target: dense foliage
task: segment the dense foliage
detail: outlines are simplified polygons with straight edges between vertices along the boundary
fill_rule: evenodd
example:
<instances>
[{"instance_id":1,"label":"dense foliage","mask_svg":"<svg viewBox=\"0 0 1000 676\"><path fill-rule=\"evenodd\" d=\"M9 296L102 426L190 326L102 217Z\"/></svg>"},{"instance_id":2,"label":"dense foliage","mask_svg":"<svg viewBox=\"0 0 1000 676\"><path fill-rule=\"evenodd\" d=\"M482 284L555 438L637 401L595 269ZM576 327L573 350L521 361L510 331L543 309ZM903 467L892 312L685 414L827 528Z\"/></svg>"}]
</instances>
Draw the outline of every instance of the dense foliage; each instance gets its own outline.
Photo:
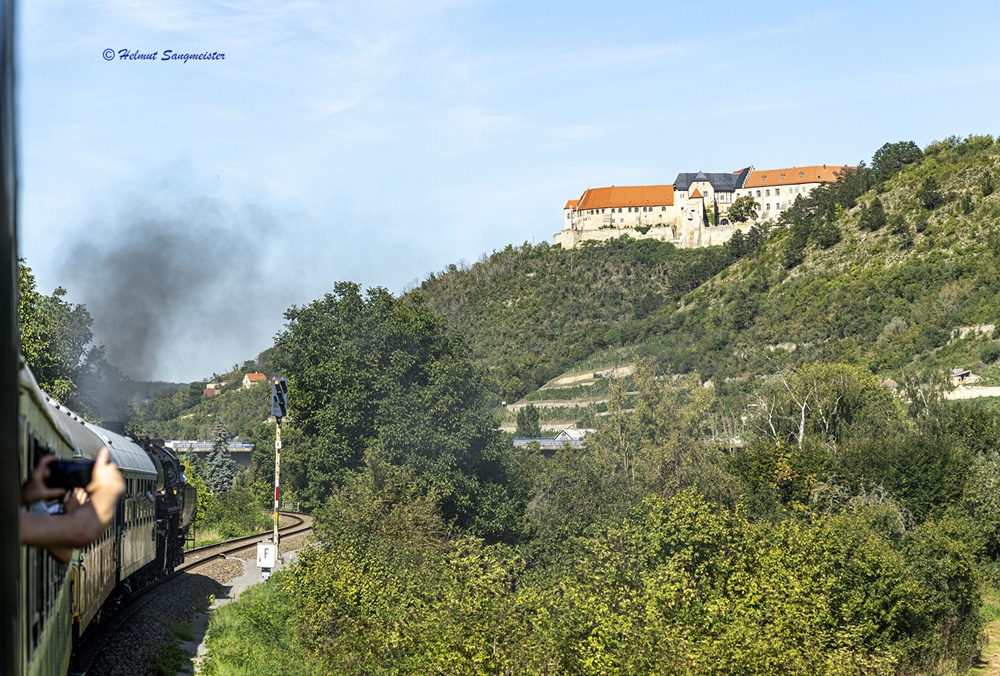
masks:
<instances>
[{"instance_id":1,"label":"dense foliage","mask_svg":"<svg viewBox=\"0 0 1000 676\"><path fill-rule=\"evenodd\" d=\"M287 326L276 341L276 360L289 381L292 424L302 436L282 457L289 488L308 507L320 507L338 485L363 465L366 454L413 471L424 491L438 496L447 517L485 534L510 528L504 512L507 503L502 444L496 434L494 418L485 398L482 372L469 358L464 343L448 330L443 320L423 305L418 298L396 299L383 289L371 289L364 295L356 284L339 283L333 293L305 307L294 307L286 313ZM259 453L264 480L270 458Z\"/></svg>"},{"instance_id":2,"label":"dense foliage","mask_svg":"<svg viewBox=\"0 0 1000 676\"><path fill-rule=\"evenodd\" d=\"M885 144L872 159L795 203L771 230L758 226L725 247L686 252L653 242L616 241L569 251L545 245L500 251L470 267L434 276L403 300L345 283L321 301L291 311L275 355L289 374L293 410L288 431L295 486L316 508L317 543L265 593L276 615L263 615L257 595L220 621L209 670L240 663L249 672L274 662L234 642L234 626L263 645L282 635L290 672L361 674L459 673L478 674L903 674L960 672L976 661L982 638L981 590L1000 581L1000 416L995 405L947 401L944 373L953 365L973 365L989 377L1000 352L992 327L1000 317L1000 202L993 183L1000 151L989 136L947 140L922 151L911 143ZM600 385L604 404L587 415L595 429L582 451L541 452L504 446L492 432L486 387L505 397L523 392L587 357L589 365L628 341L637 369L628 377L606 378ZM517 425L534 433L539 411L525 407ZM294 627L293 633L274 627L274 616ZM453 330L469 335L471 356ZM484 380L473 359L491 370Z\"/></svg>"},{"instance_id":3,"label":"dense foliage","mask_svg":"<svg viewBox=\"0 0 1000 676\"><path fill-rule=\"evenodd\" d=\"M201 462L194 453L186 453L181 456L184 472L190 485L197 491L197 507L194 520L194 538L197 546L227 539L246 536L267 531L272 523L272 516L261 508L262 502L254 492L249 469L235 473L228 490L224 492L214 491L207 479L209 469L206 463Z\"/></svg>"},{"instance_id":4,"label":"dense foliage","mask_svg":"<svg viewBox=\"0 0 1000 676\"><path fill-rule=\"evenodd\" d=\"M66 290L60 287L47 296L37 290L34 275L22 258L18 265L19 282L18 314L22 354L29 365L43 390L64 401L76 390L83 371L89 345L93 336L91 331L92 321L90 314L84 306L65 301Z\"/></svg>"},{"instance_id":5,"label":"dense foliage","mask_svg":"<svg viewBox=\"0 0 1000 676\"><path fill-rule=\"evenodd\" d=\"M983 450L1000 442L998 421L928 395L928 405L905 407L863 369L835 364L809 366L752 388L759 404L742 449L710 436L722 401L696 377L664 380L646 363L628 387L613 387L611 405L583 454L568 450L549 460L531 451L519 459L520 472L510 478L534 497L522 505L526 534L518 540L491 543L449 523L437 495L424 489L416 472L369 454L359 471L351 473L316 517L320 547L302 553L299 564L274 582L266 595L273 612L264 614L255 596L244 612L216 620L220 638L209 660L259 669L271 659L255 648L255 623L265 646L276 615L298 628L293 636L277 629L295 649L286 659L301 673L388 674L430 673L607 674L718 673L882 674L923 673L969 665L977 654L982 621L979 612L981 574L993 560L1000 524L991 490L1000 475L998 456ZM233 626L251 633L236 643ZM915 385L933 393L933 382Z\"/></svg>"}]
</instances>

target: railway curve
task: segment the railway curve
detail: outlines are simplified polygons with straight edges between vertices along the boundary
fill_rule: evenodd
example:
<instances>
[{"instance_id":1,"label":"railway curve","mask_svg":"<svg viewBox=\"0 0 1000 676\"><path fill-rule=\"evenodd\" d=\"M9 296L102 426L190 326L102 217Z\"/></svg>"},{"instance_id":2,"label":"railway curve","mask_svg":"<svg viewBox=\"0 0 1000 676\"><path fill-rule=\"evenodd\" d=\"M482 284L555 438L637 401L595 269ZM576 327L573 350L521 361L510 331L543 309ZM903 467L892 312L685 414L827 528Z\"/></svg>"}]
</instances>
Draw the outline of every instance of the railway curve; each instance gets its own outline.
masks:
<instances>
[{"instance_id":1,"label":"railway curve","mask_svg":"<svg viewBox=\"0 0 1000 676\"><path fill-rule=\"evenodd\" d=\"M155 601L160 594L168 594L173 585L181 583L186 575L200 569L213 562L222 560L256 546L258 542L272 534L268 531L196 548L185 551L185 561L174 572L135 592L119 606L106 612L101 622L83 637L74 655L73 665L68 673L72 676L86 676L93 673L92 669L97 659L104 651L108 643L127 622ZM295 522L279 527L279 539L310 532L312 528L312 516L302 513L282 512L282 516Z\"/></svg>"}]
</instances>

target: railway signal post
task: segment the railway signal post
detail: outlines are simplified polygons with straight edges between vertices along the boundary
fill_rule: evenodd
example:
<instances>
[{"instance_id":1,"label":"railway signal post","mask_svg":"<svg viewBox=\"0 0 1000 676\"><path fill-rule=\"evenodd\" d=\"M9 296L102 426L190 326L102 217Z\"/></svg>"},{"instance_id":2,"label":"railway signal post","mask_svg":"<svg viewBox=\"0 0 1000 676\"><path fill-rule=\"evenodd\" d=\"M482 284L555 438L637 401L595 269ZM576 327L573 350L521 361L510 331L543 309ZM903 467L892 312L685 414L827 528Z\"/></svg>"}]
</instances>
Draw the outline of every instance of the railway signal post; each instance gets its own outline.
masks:
<instances>
[{"instance_id":1,"label":"railway signal post","mask_svg":"<svg viewBox=\"0 0 1000 676\"><path fill-rule=\"evenodd\" d=\"M272 406L271 413L276 419L274 502L274 520L273 541L275 548L275 556L277 556L277 550L279 542L278 528L280 507L279 498L280 456L281 444L281 419L287 415L287 379L283 377L273 377L272 382Z\"/></svg>"}]
</instances>

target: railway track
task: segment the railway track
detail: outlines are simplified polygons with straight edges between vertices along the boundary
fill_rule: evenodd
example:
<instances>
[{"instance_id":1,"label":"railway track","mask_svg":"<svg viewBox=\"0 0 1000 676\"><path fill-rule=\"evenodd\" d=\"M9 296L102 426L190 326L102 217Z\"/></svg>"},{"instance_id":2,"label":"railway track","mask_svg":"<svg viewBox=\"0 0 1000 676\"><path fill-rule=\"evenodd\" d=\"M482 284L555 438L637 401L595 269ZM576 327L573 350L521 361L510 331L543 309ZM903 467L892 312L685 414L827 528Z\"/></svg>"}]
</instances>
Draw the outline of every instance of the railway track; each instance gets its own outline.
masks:
<instances>
[{"instance_id":1,"label":"railway track","mask_svg":"<svg viewBox=\"0 0 1000 676\"><path fill-rule=\"evenodd\" d=\"M254 547L264 538L272 534L268 531L185 551L185 562L172 573L134 593L119 607L103 617L101 622L83 637L74 654L74 660L69 673L73 676L84 676L88 674L96 658L100 655L108 641L134 616L153 602L159 593L165 592L173 584L178 583L184 575L215 561L221 560ZM283 538L310 531L312 527L312 517L306 514L282 512L282 516L296 521L279 528L279 537Z\"/></svg>"}]
</instances>

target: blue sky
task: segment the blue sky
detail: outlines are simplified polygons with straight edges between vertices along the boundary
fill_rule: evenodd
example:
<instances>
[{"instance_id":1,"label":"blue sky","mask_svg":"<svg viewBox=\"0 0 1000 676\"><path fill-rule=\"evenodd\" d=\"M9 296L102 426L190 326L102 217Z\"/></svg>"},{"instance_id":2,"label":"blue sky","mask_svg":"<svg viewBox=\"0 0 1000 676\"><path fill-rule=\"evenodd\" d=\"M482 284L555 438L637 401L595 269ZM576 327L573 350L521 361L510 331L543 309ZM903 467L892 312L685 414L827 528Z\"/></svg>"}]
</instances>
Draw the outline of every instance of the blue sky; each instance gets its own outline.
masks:
<instances>
[{"instance_id":1,"label":"blue sky","mask_svg":"<svg viewBox=\"0 0 1000 676\"><path fill-rule=\"evenodd\" d=\"M912 140L922 146L950 135L995 133L1000 85L1000 60L993 49L1000 7L990 1L797 3L573 3L424 0L244 2L110 0L87 3L41 1L20 3L19 42L21 248L45 293L60 284L93 312L98 340L136 376L186 381L227 369L269 346L287 307L316 299L344 279L397 292L454 262L471 261L511 243L548 241L561 226L561 206L589 186L670 183L678 172L859 162L887 141ZM121 51L222 52L224 61L122 61ZM142 321L170 339L151 342L133 327L130 297L146 309Z\"/></svg>"}]
</instances>

